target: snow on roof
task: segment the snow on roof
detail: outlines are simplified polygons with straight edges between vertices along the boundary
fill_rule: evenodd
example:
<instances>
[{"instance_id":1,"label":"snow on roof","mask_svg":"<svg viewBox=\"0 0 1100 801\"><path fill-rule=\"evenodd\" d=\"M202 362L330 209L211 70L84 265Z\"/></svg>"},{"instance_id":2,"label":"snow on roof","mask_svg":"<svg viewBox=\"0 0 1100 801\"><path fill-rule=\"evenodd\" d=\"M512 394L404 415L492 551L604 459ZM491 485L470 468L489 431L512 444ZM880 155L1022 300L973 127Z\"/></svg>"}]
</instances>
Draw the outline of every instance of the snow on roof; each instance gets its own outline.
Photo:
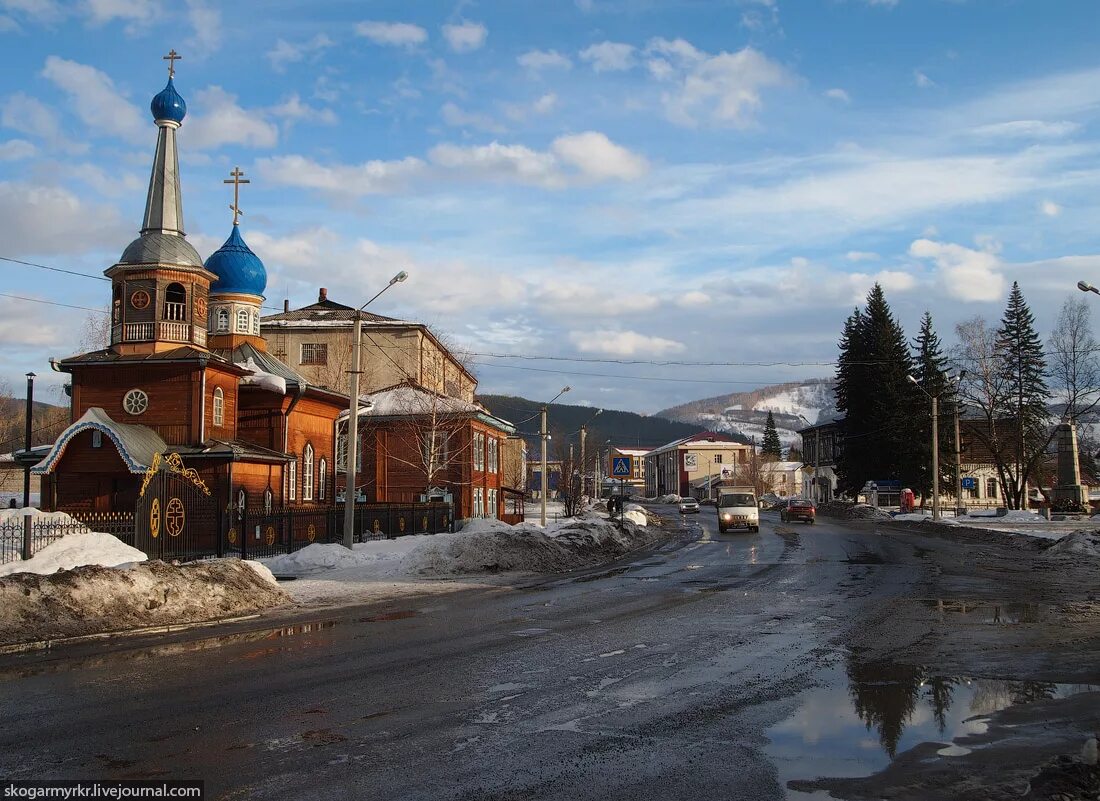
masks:
<instances>
[{"instance_id":1,"label":"snow on roof","mask_svg":"<svg viewBox=\"0 0 1100 801\"><path fill-rule=\"evenodd\" d=\"M439 394L418 386L409 384L401 384L388 388L360 396L362 405L359 411L360 416L379 418L420 416L433 414L440 415L465 415L476 416L510 433L515 430L512 424L489 413L481 404ZM349 412L345 411L340 416L343 420ZM369 402L371 408L365 408Z\"/></svg>"},{"instance_id":2,"label":"snow on roof","mask_svg":"<svg viewBox=\"0 0 1100 801\"><path fill-rule=\"evenodd\" d=\"M246 361L235 364L237 366L250 371L250 375L241 378L241 385L253 385L280 394L285 395L287 391L287 381L284 377L262 370L254 358L250 356Z\"/></svg>"},{"instance_id":3,"label":"snow on roof","mask_svg":"<svg viewBox=\"0 0 1100 801\"><path fill-rule=\"evenodd\" d=\"M743 443L737 441L725 434L710 432L701 432L689 436L680 438L657 448L646 452L645 455L654 455L677 448L682 445L690 443L701 447L708 446L728 446L749 447Z\"/></svg>"},{"instance_id":4,"label":"snow on roof","mask_svg":"<svg viewBox=\"0 0 1100 801\"><path fill-rule=\"evenodd\" d=\"M613 446L616 452L624 455L639 456L643 456L653 450L649 448L634 448Z\"/></svg>"},{"instance_id":5,"label":"snow on roof","mask_svg":"<svg viewBox=\"0 0 1100 801\"><path fill-rule=\"evenodd\" d=\"M101 407L90 407L81 418L66 428L58 438L46 458L31 470L35 475L48 474L53 470L72 438L86 430L98 430L106 435L112 441L130 472L136 474L145 472L151 464L154 454L164 452L168 447L158 433L147 426L115 422Z\"/></svg>"},{"instance_id":6,"label":"snow on roof","mask_svg":"<svg viewBox=\"0 0 1100 801\"><path fill-rule=\"evenodd\" d=\"M779 462L766 462L761 465L761 469L773 472L793 471L802 468L803 463L795 461L781 461Z\"/></svg>"}]
</instances>

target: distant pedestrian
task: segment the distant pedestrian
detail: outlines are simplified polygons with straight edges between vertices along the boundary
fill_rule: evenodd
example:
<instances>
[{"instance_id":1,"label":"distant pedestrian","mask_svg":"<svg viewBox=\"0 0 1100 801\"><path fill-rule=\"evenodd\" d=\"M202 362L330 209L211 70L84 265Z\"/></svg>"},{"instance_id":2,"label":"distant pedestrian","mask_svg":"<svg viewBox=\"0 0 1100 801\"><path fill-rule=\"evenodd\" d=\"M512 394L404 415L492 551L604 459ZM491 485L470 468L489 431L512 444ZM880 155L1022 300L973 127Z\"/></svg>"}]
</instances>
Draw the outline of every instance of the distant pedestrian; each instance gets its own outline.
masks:
<instances>
[{"instance_id":1,"label":"distant pedestrian","mask_svg":"<svg viewBox=\"0 0 1100 801\"><path fill-rule=\"evenodd\" d=\"M9 502L9 508L13 509L17 508L17 504L16 500L13 496Z\"/></svg>"}]
</instances>

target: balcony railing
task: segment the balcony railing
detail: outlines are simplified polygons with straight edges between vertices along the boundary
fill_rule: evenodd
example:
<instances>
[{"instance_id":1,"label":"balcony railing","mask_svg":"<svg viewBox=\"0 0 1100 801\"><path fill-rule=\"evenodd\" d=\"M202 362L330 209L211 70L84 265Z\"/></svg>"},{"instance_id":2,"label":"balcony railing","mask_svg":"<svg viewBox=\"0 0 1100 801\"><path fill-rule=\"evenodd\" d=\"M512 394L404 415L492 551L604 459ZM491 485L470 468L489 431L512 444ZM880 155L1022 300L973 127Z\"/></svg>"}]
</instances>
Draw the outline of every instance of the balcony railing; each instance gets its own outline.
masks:
<instances>
[{"instance_id":1,"label":"balcony railing","mask_svg":"<svg viewBox=\"0 0 1100 801\"><path fill-rule=\"evenodd\" d=\"M158 339L162 341L177 342L188 342L190 339L190 325L186 323L170 322L161 322L159 325L159 334Z\"/></svg>"},{"instance_id":2,"label":"balcony railing","mask_svg":"<svg viewBox=\"0 0 1100 801\"><path fill-rule=\"evenodd\" d=\"M123 326L123 341L127 342L142 341L151 341L154 337L155 327L155 323L149 322L141 323L128 323Z\"/></svg>"},{"instance_id":3,"label":"balcony railing","mask_svg":"<svg viewBox=\"0 0 1100 801\"><path fill-rule=\"evenodd\" d=\"M186 303L165 302L165 319L172 321L181 321L186 319Z\"/></svg>"},{"instance_id":4,"label":"balcony railing","mask_svg":"<svg viewBox=\"0 0 1100 801\"><path fill-rule=\"evenodd\" d=\"M144 322L140 323L129 323L122 326L122 342L142 342L154 340L185 343L191 341L191 327L188 323L168 322ZM196 343L205 346L206 338L206 331L196 328Z\"/></svg>"}]
</instances>

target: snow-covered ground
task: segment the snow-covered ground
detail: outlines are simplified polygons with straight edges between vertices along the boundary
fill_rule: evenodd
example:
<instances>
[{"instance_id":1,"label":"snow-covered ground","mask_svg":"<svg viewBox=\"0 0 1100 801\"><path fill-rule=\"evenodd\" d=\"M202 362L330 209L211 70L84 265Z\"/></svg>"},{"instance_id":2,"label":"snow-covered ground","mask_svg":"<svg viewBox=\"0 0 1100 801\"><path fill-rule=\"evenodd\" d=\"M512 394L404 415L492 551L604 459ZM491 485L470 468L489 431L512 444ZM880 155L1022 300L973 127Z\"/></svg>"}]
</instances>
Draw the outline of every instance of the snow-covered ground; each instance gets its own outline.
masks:
<instances>
[{"instance_id":1,"label":"snow-covered ground","mask_svg":"<svg viewBox=\"0 0 1100 801\"><path fill-rule=\"evenodd\" d=\"M496 520L475 520L459 532L434 535L420 535L356 544L351 552L340 545L314 544L294 553L262 560L277 577L295 577L283 586L294 599L304 603L359 600L408 591L415 585L430 591L453 590L469 586L469 577L510 572L557 572L613 558L655 540L657 534L648 531L646 514L640 506L627 504L625 530L597 513L547 523L546 529L531 521L512 526Z\"/></svg>"},{"instance_id":2,"label":"snow-covered ground","mask_svg":"<svg viewBox=\"0 0 1100 801\"><path fill-rule=\"evenodd\" d=\"M96 532L84 531L66 535L52 542L26 561L11 561L0 565L0 576L6 576L14 573L25 572L45 575L85 565L97 565L107 567L146 561L146 554L124 543L114 535Z\"/></svg>"},{"instance_id":3,"label":"snow-covered ground","mask_svg":"<svg viewBox=\"0 0 1100 801\"><path fill-rule=\"evenodd\" d=\"M955 525L1005 533L1020 534L1043 539L1059 540L1077 532L1092 532L1100 530L1100 518L1087 518L1060 520L1049 520L1034 511L1018 510L1011 510L999 517L993 510L978 510L956 518L952 511L945 512L939 522L945 525ZM920 522L932 520L930 509L908 514L899 514L894 516L896 521Z\"/></svg>"}]
</instances>

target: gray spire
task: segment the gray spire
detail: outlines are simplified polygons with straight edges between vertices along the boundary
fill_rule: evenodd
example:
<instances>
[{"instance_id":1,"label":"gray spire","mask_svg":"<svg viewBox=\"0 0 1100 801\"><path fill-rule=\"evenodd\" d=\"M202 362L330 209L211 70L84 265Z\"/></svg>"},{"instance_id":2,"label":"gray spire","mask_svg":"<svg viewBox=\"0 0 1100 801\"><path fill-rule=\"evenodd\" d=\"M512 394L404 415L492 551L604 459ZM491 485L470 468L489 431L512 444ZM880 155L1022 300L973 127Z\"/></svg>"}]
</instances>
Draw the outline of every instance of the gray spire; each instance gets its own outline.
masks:
<instances>
[{"instance_id":1,"label":"gray spire","mask_svg":"<svg viewBox=\"0 0 1100 801\"><path fill-rule=\"evenodd\" d=\"M182 204L175 133L179 124L169 120L158 120L159 133L149 186L145 213L141 233L158 232L184 236Z\"/></svg>"}]
</instances>

